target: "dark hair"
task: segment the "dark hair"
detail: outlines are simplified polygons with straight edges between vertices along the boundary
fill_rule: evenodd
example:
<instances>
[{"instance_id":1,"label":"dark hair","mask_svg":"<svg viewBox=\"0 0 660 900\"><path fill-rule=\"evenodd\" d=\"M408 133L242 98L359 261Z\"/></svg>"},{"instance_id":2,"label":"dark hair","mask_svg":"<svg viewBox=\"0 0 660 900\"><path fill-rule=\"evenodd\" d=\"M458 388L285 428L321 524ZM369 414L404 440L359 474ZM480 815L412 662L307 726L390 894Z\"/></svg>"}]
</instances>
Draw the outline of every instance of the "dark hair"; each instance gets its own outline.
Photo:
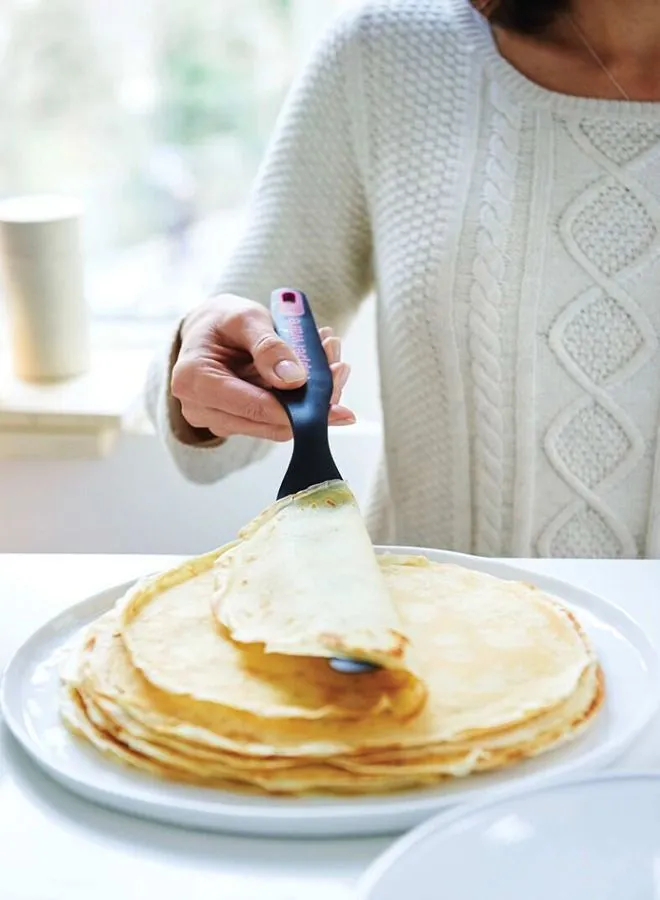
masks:
<instances>
[{"instance_id":1,"label":"dark hair","mask_svg":"<svg viewBox=\"0 0 660 900\"><path fill-rule=\"evenodd\" d=\"M558 15L570 10L570 0L501 0L488 4L487 14L490 21L505 28L525 33L539 33L548 27Z\"/></svg>"}]
</instances>

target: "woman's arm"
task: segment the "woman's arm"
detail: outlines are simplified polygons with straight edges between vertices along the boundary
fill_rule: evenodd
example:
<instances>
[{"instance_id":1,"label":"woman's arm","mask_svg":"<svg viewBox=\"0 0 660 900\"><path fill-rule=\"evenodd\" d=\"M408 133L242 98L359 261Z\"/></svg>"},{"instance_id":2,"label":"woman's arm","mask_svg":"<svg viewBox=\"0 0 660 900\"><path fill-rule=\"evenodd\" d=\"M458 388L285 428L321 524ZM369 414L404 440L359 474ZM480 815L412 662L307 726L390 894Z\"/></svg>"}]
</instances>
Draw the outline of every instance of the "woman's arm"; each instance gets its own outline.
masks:
<instances>
[{"instance_id":1,"label":"woman's arm","mask_svg":"<svg viewBox=\"0 0 660 900\"><path fill-rule=\"evenodd\" d=\"M371 236L363 174L366 150L360 143L361 127L356 127L359 114L358 39L353 20L345 19L323 39L286 102L250 202L247 228L218 283L215 294L234 294L267 305L273 288L289 285L307 292L319 324L343 330L371 285ZM147 404L150 416L181 472L192 481L212 482L266 454L269 443L237 435L224 440L190 426L182 416L181 407L170 391L171 372L178 355L179 333L170 348L152 367L147 387Z\"/></svg>"}]
</instances>

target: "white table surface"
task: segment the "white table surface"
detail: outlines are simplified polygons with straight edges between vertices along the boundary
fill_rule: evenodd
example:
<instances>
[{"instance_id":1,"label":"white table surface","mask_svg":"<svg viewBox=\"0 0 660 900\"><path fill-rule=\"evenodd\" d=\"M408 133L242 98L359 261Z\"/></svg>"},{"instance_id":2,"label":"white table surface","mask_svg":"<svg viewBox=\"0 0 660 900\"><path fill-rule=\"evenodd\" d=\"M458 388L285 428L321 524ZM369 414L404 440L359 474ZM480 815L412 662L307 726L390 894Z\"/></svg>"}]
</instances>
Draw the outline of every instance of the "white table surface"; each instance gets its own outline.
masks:
<instances>
[{"instance_id":1,"label":"white table surface","mask_svg":"<svg viewBox=\"0 0 660 900\"><path fill-rule=\"evenodd\" d=\"M0 900L144 900L155 895L161 900L337 900L350 899L355 878L392 842L388 839L289 841L238 838L185 831L132 819L94 807L59 788L35 768L0 727ZM0 669L13 651L39 625L69 605L107 587L175 563L172 557L0 555ZM613 601L631 613L660 647L660 562L536 561L519 565L562 578ZM657 724L618 767L652 769L660 767L660 728Z\"/></svg>"}]
</instances>

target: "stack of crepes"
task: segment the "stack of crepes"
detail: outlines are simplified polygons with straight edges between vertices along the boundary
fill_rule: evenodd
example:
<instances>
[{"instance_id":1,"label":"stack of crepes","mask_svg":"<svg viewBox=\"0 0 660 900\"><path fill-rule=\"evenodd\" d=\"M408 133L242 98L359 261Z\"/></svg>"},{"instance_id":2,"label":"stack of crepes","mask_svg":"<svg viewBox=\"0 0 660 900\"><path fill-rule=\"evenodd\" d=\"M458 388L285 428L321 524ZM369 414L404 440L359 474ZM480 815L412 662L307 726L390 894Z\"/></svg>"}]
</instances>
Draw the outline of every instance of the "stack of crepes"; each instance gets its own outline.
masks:
<instances>
[{"instance_id":1,"label":"stack of crepes","mask_svg":"<svg viewBox=\"0 0 660 900\"><path fill-rule=\"evenodd\" d=\"M62 715L69 728L110 757L168 779L214 787L284 794L385 792L435 783L443 779L503 767L572 739L592 721L604 697L602 674L586 638L572 615L532 586L499 580L459 566L434 564L422 557L375 556L353 497L343 482L332 482L277 503L248 526L232 544L137 584L111 611L92 624L71 652L63 676ZM375 661L381 668L366 674L342 674L331 669L328 658L336 655Z\"/></svg>"}]
</instances>

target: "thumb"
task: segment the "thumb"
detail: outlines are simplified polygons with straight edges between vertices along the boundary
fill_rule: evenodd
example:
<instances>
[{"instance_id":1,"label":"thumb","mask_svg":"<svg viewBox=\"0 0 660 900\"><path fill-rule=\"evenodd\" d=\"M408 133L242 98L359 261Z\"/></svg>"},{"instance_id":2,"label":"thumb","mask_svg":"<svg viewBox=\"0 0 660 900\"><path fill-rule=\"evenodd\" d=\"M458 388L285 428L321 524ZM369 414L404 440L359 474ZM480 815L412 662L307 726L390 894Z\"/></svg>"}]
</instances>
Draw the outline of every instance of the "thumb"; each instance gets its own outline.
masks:
<instances>
[{"instance_id":1,"label":"thumb","mask_svg":"<svg viewBox=\"0 0 660 900\"><path fill-rule=\"evenodd\" d=\"M307 379L307 372L291 348L275 332L271 316L263 307L247 315L244 321L244 335L245 348L251 355L258 373L267 383L277 387L287 387L291 388L301 386Z\"/></svg>"}]
</instances>

